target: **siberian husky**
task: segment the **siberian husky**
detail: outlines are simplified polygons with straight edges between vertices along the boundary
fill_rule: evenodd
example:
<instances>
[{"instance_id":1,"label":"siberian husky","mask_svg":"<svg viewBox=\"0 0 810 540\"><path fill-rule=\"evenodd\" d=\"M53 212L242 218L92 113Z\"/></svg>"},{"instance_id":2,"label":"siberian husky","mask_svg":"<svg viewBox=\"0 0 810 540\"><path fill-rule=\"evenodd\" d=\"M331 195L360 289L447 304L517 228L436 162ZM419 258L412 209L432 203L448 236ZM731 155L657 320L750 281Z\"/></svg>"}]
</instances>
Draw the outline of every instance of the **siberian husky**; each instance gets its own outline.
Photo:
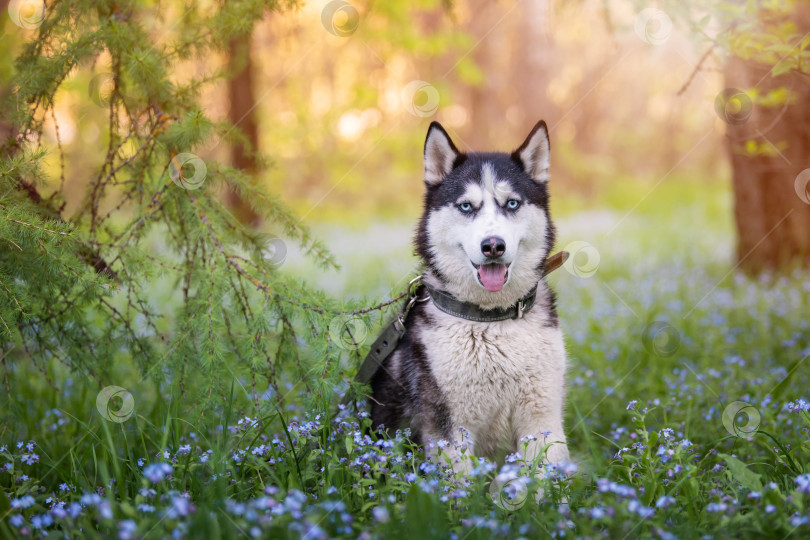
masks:
<instances>
[{"instance_id":1,"label":"siberian husky","mask_svg":"<svg viewBox=\"0 0 810 540\"><path fill-rule=\"evenodd\" d=\"M475 454L494 460L500 452L525 452L524 459L555 463L569 460L563 425L566 355L552 292L544 280L546 260L555 241L555 229L550 218L548 193L550 146L546 124L540 120L517 151L506 153L460 153L439 122L430 124L424 148L425 184L424 210L415 238L416 251L426 265L418 300L406 314L400 341L371 376L371 411L373 428L410 428L413 441L433 449L440 440L460 442L464 433ZM458 463L458 445L444 445L443 454ZM546 455L538 456L549 443Z\"/></svg>"}]
</instances>

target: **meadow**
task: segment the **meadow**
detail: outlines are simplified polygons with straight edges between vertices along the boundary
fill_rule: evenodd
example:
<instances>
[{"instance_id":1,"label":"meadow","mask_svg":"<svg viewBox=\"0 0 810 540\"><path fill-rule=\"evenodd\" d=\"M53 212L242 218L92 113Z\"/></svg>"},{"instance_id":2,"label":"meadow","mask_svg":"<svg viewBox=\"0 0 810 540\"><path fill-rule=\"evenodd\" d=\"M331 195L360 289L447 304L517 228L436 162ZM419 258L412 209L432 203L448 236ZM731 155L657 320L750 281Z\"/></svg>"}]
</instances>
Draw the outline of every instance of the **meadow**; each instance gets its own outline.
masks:
<instances>
[{"instance_id":1,"label":"meadow","mask_svg":"<svg viewBox=\"0 0 810 540\"><path fill-rule=\"evenodd\" d=\"M583 241L592 246L573 254L572 264L548 277L556 293L569 356L566 426L573 462L553 467L524 462L519 453L493 463L473 457L470 475L460 475L429 461L402 431L389 437L370 431L366 404L337 408L344 385L318 396L300 396L284 411L267 392L256 404L249 398L248 381L234 377L225 406L194 418L183 392L167 373L165 384L149 386L126 362L112 368L119 385L132 390L132 409L123 422L108 411L127 412L127 400L115 397L97 407L98 384L53 362L42 366L20 362L10 367L5 384L9 405L0 439L0 534L5 537L56 538L458 538L522 537L529 538L801 538L810 532L810 399L808 382L810 278L798 269L786 275L749 278L734 269L729 190L716 182L684 187L684 181L662 183L644 199L614 196L624 202L595 209L576 208L558 215L559 249ZM412 223L401 222L348 227L326 224L316 229L342 265L341 272L317 272L292 248L282 269L326 290L330 295L364 297L375 303L402 290L416 263L409 245ZM346 354L345 369L350 376L358 357ZM340 250L340 242L362 249ZM366 347L376 328L369 328ZM289 381L293 395L301 390Z\"/></svg>"}]
</instances>

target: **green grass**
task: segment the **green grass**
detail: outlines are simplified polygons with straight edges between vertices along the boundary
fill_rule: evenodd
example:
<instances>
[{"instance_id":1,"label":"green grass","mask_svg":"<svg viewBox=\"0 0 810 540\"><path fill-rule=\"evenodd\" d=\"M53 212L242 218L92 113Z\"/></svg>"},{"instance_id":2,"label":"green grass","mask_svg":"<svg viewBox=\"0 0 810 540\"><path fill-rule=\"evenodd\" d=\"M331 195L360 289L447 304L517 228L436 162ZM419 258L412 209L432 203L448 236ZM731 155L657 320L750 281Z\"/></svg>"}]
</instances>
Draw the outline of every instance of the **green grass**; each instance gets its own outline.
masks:
<instances>
[{"instance_id":1,"label":"green grass","mask_svg":"<svg viewBox=\"0 0 810 540\"><path fill-rule=\"evenodd\" d=\"M560 248L577 239L591 243L601 256L597 271L586 279L561 270L552 275L569 356L566 426L574 465L547 471L541 481L514 456L505 463L475 462L472 476L458 477L427 462L402 433L391 440L364 434L369 422L362 408L335 414L336 390L312 381L321 396L301 396L289 410L279 411L270 395L256 404L250 399L249 381L235 379L220 408L199 415L169 373L160 385L144 379L125 361L113 367L112 378L134 396L134 414L123 423L105 420L95 406L99 383L51 364L37 366L21 361L9 366L9 393L3 397L0 466L11 464L0 475L0 534L9 537L28 536L153 538L318 537L488 538L494 536L644 538L741 537L804 538L810 529L810 414L789 410L788 404L808 395L810 280L804 272L750 279L734 272L727 194L717 189L708 201L683 203L672 185L654 193L629 214L633 204L559 218ZM381 231L336 230L326 235L327 245L365 246L365 255L335 248L343 269L339 274L318 274L291 253L285 269L322 285L335 295L382 296L401 289L414 268L408 244L411 226L393 225ZM497 504L489 493L493 479L517 490L516 498ZM723 412L739 409L735 402L748 404L724 423ZM359 358L346 354L347 376Z\"/></svg>"}]
</instances>

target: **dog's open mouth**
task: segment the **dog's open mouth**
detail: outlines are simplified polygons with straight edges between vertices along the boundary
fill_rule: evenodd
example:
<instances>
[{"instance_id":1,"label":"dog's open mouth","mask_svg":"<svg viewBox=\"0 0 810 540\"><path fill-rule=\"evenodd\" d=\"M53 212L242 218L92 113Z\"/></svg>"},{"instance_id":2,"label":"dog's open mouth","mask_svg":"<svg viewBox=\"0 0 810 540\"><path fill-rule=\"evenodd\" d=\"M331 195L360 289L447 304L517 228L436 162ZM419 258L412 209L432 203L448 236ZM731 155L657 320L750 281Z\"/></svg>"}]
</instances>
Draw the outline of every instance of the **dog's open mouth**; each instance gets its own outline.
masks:
<instances>
[{"instance_id":1,"label":"dog's open mouth","mask_svg":"<svg viewBox=\"0 0 810 540\"><path fill-rule=\"evenodd\" d=\"M493 263L491 264L484 264L477 267L478 279L487 291L492 292L500 291L503 287L508 277L508 265L499 263Z\"/></svg>"}]
</instances>

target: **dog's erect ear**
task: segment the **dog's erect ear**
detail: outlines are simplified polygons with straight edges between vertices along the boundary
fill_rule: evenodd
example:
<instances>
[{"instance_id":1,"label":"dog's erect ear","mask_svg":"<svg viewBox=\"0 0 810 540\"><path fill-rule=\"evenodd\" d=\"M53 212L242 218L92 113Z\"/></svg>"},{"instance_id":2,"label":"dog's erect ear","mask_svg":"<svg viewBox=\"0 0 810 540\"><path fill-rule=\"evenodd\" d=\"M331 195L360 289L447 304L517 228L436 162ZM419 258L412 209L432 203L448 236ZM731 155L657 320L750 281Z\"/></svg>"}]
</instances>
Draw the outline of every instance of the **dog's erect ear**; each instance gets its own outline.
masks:
<instances>
[{"instance_id":1,"label":"dog's erect ear","mask_svg":"<svg viewBox=\"0 0 810 540\"><path fill-rule=\"evenodd\" d=\"M550 153L550 145L547 127L544 121L541 120L537 123L521 146L511 156L521 164L526 172L538 183L546 183L549 179Z\"/></svg>"},{"instance_id":2,"label":"dog's erect ear","mask_svg":"<svg viewBox=\"0 0 810 540\"><path fill-rule=\"evenodd\" d=\"M425 181L428 186L433 186L438 185L453 168L453 166L460 154L452 141L444 129L438 122L435 121L430 124L425 143L424 152L425 174Z\"/></svg>"}]
</instances>

